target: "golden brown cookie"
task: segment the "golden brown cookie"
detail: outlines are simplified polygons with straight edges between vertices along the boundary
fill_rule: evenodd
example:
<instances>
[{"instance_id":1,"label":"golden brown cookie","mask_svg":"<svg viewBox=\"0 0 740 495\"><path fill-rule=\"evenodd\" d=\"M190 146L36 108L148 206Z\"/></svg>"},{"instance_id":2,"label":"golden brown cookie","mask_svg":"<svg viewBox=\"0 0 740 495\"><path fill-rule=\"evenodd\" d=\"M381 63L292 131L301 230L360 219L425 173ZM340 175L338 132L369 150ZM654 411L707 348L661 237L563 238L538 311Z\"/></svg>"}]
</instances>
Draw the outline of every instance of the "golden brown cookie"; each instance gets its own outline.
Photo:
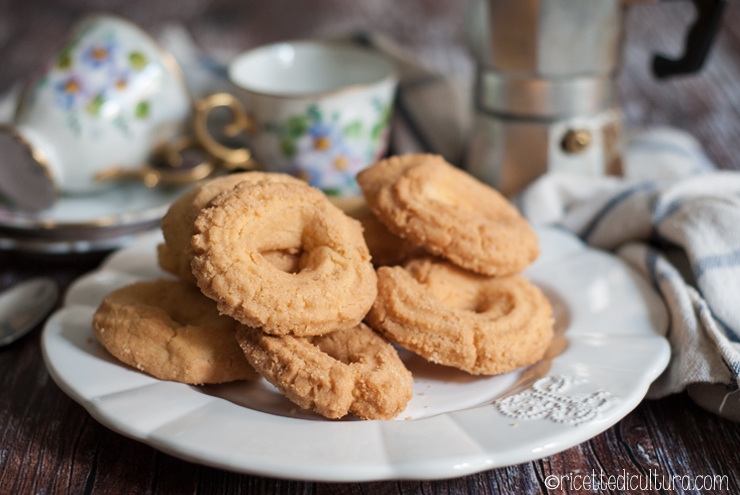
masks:
<instances>
[{"instance_id":1,"label":"golden brown cookie","mask_svg":"<svg viewBox=\"0 0 740 495\"><path fill-rule=\"evenodd\" d=\"M404 410L412 395L413 379L391 344L363 323L356 327L335 332L319 337L272 336L253 328L241 325L238 329L237 338L247 359L264 378L278 388L289 399L303 409L312 410L328 418L340 418L351 413L363 419L392 419Z\"/></svg>"},{"instance_id":2,"label":"golden brown cookie","mask_svg":"<svg viewBox=\"0 0 740 495\"><path fill-rule=\"evenodd\" d=\"M349 199L329 197L330 201L339 207L349 216L358 220L363 225L363 233L371 255L373 264L377 267L381 266L398 264L402 262L408 257L419 250L413 243L394 234L381 222L367 204L364 197Z\"/></svg>"},{"instance_id":3,"label":"golden brown cookie","mask_svg":"<svg viewBox=\"0 0 740 495\"><path fill-rule=\"evenodd\" d=\"M410 261L403 266L378 268L379 295L365 322L392 340L432 362L458 368L473 374L497 375L534 363L542 358L553 336L553 322L551 305L541 291L522 276L495 278L473 274L443 260L428 257Z\"/></svg>"},{"instance_id":4,"label":"golden brown cookie","mask_svg":"<svg viewBox=\"0 0 740 495\"><path fill-rule=\"evenodd\" d=\"M360 172L357 178L370 207L389 230L434 254L444 257L461 267L483 274L500 276L518 273L528 266L539 254L537 237L528 223L511 203L498 192L448 163L440 156L425 154L411 154L388 158Z\"/></svg>"},{"instance_id":5,"label":"golden brown cookie","mask_svg":"<svg viewBox=\"0 0 740 495\"><path fill-rule=\"evenodd\" d=\"M220 195L201 211L194 225L192 270L203 293L217 302L220 311L249 326L261 328L271 334L317 335L357 325L368 311L377 293L377 279L359 223L331 204L322 192L305 184L263 182L258 184L241 184ZM272 251L296 252L300 257L299 270L294 274L277 269L263 254Z\"/></svg>"},{"instance_id":6,"label":"golden brown cookie","mask_svg":"<svg viewBox=\"0 0 740 495\"><path fill-rule=\"evenodd\" d=\"M259 376L245 359L235 338L237 322L230 318L219 315L213 302L201 294L196 286L182 281L157 280L134 283L114 291L106 297L96 311L93 320L93 330L98 341L115 357L127 364L160 379L192 384L219 383L248 379L255 379Z\"/></svg>"},{"instance_id":7,"label":"golden brown cookie","mask_svg":"<svg viewBox=\"0 0 740 495\"><path fill-rule=\"evenodd\" d=\"M257 172L242 172L205 180L195 185L172 204L162 219L161 227L165 242L157 246L158 263L163 269L195 285L196 281L191 271L191 264L192 254L191 239L193 232L193 224L200 210L219 194L243 182L255 183L268 180L273 181L303 183L300 179L284 174ZM288 271L295 268L297 258L291 257L289 253L276 252L271 259L281 269Z\"/></svg>"}]
</instances>

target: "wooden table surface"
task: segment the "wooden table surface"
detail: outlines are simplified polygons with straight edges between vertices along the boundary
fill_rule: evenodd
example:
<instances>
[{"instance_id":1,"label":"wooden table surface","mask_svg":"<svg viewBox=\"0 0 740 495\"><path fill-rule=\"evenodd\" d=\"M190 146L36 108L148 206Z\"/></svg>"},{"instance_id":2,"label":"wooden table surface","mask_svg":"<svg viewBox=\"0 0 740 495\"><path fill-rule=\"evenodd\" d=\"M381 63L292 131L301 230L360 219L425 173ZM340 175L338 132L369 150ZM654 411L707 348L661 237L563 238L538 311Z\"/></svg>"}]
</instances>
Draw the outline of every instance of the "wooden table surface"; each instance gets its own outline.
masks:
<instances>
[{"instance_id":1,"label":"wooden table surface","mask_svg":"<svg viewBox=\"0 0 740 495\"><path fill-rule=\"evenodd\" d=\"M99 494L158 493L362 494L569 493L567 483L548 491L547 476L590 473L679 476L727 475L724 493L740 493L740 425L722 419L700 409L684 394L642 403L614 427L584 443L544 459L448 480L432 481L388 481L368 483L319 483L279 480L228 472L179 460L101 426L83 408L64 394L49 376L40 353L41 324L30 335L0 351L0 494L94 493ZM430 66L467 78L473 69L464 47L463 2L450 0L317 0L297 2L274 0L269 2L110 0L63 0L40 2L0 0L0 92L6 91L36 69L79 17L95 8L121 14L152 30L168 22L183 23L207 52L232 53L270 41L359 30L383 32ZM653 52L677 53L692 12L690 2L668 2L631 7L627 16L623 70L619 82L628 125L668 125L683 128L695 135L720 168L740 170L740 4L731 1L711 57L701 74L658 83L649 73L649 58ZM36 275L51 275L64 290L77 277L95 268L106 253L61 258L4 252L0 254L0 289ZM701 493L677 489L677 493Z\"/></svg>"}]
</instances>

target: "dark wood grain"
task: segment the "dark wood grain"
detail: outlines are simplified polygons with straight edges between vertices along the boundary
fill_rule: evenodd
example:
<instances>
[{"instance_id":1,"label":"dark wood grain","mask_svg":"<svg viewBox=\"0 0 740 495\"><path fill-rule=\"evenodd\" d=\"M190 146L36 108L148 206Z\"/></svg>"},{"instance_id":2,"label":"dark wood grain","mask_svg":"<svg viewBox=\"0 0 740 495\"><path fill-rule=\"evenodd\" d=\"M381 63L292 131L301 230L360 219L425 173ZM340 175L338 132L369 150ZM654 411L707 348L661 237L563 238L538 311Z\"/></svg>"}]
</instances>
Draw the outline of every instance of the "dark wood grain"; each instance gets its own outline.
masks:
<instances>
[{"instance_id":1,"label":"dark wood grain","mask_svg":"<svg viewBox=\"0 0 740 495\"><path fill-rule=\"evenodd\" d=\"M44 366L40 345L40 327L0 353L0 494L144 494L199 494L424 495L551 493L569 493L565 488L547 491L546 477L593 473L671 476L726 475L730 486L724 493L740 493L740 426L701 410L684 394L642 403L614 427L585 443L541 460L448 480L357 483L314 483L273 479L228 472L179 460L101 426L53 382ZM259 44L283 39L359 30L382 31L431 66L463 78L471 76L472 65L465 52L462 14L465 2L449 0L352 0L272 1L268 2L112 0L64 0L39 2L0 0L0 92L8 90L35 70L79 17L90 11L102 9L126 16L150 30L171 21L184 23L205 50L221 54L234 53ZM693 14L688 1L632 6L627 17L623 69L619 82L628 125L667 125L683 128L698 138L712 160L723 168L740 170L740 4L730 1L717 44L701 74L657 82L648 69L653 52L678 53L683 33ZM55 258L0 253L0 289L39 274L51 275L65 290L74 279L99 265L103 255Z\"/></svg>"}]
</instances>

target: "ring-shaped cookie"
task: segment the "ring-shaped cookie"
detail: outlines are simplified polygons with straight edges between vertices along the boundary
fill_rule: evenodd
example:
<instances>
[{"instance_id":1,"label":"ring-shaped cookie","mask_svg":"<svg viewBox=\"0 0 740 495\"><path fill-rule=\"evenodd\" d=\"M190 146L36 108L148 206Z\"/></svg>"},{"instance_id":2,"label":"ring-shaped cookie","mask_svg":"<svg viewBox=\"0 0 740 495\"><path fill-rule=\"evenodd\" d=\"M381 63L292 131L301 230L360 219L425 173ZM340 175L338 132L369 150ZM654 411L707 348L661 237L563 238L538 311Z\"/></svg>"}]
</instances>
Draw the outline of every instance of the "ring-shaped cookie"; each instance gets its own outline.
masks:
<instances>
[{"instance_id":1,"label":"ring-shaped cookie","mask_svg":"<svg viewBox=\"0 0 740 495\"><path fill-rule=\"evenodd\" d=\"M96 338L114 357L127 364L159 379L191 384L220 383L238 380L255 379L259 376L246 360L235 338L237 322L225 316L219 315L213 301L202 295L195 285L181 281L156 280L138 282L113 291L102 302L93 317L93 328Z\"/></svg>"},{"instance_id":2,"label":"ring-shaped cookie","mask_svg":"<svg viewBox=\"0 0 740 495\"><path fill-rule=\"evenodd\" d=\"M528 223L508 200L495 190L448 163L441 156L425 154L410 154L388 158L360 172L357 178L370 207L389 230L434 254L446 258L459 266L478 273L500 276L518 273L528 266L539 254L537 237Z\"/></svg>"},{"instance_id":3,"label":"ring-shaped cookie","mask_svg":"<svg viewBox=\"0 0 740 495\"><path fill-rule=\"evenodd\" d=\"M404 410L412 395L413 378L390 343L363 323L356 327L335 332L319 337L272 336L253 328L241 325L237 331L237 338L247 359L266 380L275 386L290 400L303 409L312 410L328 418L337 419L351 413L362 419L392 419Z\"/></svg>"},{"instance_id":4,"label":"ring-shaped cookie","mask_svg":"<svg viewBox=\"0 0 740 495\"><path fill-rule=\"evenodd\" d=\"M553 336L553 322L551 305L539 288L521 276L493 278L467 272L446 261L429 257L409 261L403 266L378 268L379 292L376 302L366 318L366 322L391 340L433 362L458 368L472 374L494 375L508 372L539 361L543 356Z\"/></svg>"},{"instance_id":5,"label":"ring-shaped cookie","mask_svg":"<svg viewBox=\"0 0 740 495\"><path fill-rule=\"evenodd\" d=\"M302 183L300 179L284 174L253 171L231 174L201 181L193 186L175 201L170 206L162 219L161 226L164 242L157 246L158 264L165 270L185 280L195 284L196 280L191 271L192 250L191 239L193 232L193 224L200 210L219 194L243 182L255 183L263 181L289 182ZM276 252L267 256L274 264L285 271L292 271L296 266L297 258L290 253Z\"/></svg>"},{"instance_id":6,"label":"ring-shaped cookie","mask_svg":"<svg viewBox=\"0 0 740 495\"><path fill-rule=\"evenodd\" d=\"M359 221L362 226L365 239L374 265L379 266L399 264L419 250L411 242L392 233L387 228L377 217L367 204L365 198L361 196L351 202L342 197L329 197L330 201L341 209L349 216Z\"/></svg>"},{"instance_id":7,"label":"ring-shaped cookie","mask_svg":"<svg viewBox=\"0 0 740 495\"><path fill-rule=\"evenodd\" d=\"M359 221L350 218L332 204L320 190L303 184L264 182L257 184L239 184L235 188L220 195L201 211L194 225L192 270L203 293L216 301L220 311L249 326L257 327L270 334L318 335L358 325L372 305L377 293L377 279ZM276 250L294 250L301 254L300 271L290 274L280 270L266 260L262 253Z\"/></svg>"}]
</instances>

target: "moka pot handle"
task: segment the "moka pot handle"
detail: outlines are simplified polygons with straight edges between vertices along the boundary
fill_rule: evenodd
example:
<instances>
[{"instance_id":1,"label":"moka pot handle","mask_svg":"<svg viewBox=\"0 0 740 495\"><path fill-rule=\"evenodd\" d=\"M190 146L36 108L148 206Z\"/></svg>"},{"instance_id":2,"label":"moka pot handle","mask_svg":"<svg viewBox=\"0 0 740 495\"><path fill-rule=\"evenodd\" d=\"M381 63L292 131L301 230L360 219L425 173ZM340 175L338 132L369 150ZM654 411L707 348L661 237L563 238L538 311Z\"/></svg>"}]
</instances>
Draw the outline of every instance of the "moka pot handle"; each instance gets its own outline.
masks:
<instances>
[{"instance_id":1,"label":"moka pot handle","mask_svg":"<svg viewBox=\"0 0 740 495\"><path fill-rule=\"evenodd\" d=\"M721 19L727 0L692 0L697 12L696 20L690 27L686 36L683 55L675 60L659 54L654 56L652 67L654 75L661 80L668 77L696 72L703 66L721 24Z\"/></svg>"}]
</instances>

